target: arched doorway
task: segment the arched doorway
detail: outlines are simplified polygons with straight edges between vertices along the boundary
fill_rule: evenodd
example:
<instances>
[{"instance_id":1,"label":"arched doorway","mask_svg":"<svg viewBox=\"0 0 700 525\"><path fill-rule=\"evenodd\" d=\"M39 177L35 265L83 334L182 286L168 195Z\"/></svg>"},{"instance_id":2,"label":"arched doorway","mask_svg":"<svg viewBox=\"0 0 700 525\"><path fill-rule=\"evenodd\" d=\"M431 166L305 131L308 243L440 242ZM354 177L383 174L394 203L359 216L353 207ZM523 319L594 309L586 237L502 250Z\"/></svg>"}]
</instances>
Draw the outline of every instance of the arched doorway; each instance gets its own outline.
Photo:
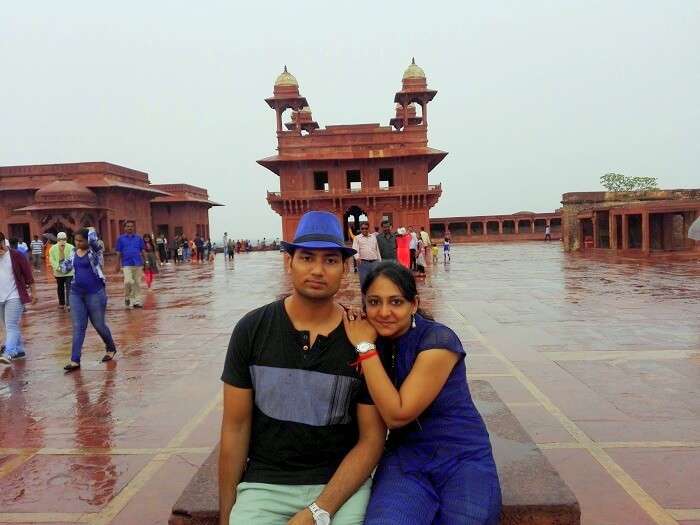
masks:
<instances>
[{"instance_id":1,"label":"arched doorway","mask_svg":"<svg viewBox=\"0 0 700 525\"><path fill-rule=\"evenodd\" d=\"M367 213L357 206L352 206L343 214L343 221L344 237L345 241L350 241L350 231L354 235L359 234L360 228L360 223L367 220Z\"/></svg>"},{"instance_id":2,"label":"arched doorway","mask_svg":"<svg viewBox=\"0 0 700 525\"><path fill-rule=\"evenodd\" d=\"M74 237L74 233L79 227L69 215L59 214L43 215L40 220L41 229L44 234L51 234L54 238L60 232L64 232L67 234L68 242L73 243Z\"/></svg>"}]
</instances>

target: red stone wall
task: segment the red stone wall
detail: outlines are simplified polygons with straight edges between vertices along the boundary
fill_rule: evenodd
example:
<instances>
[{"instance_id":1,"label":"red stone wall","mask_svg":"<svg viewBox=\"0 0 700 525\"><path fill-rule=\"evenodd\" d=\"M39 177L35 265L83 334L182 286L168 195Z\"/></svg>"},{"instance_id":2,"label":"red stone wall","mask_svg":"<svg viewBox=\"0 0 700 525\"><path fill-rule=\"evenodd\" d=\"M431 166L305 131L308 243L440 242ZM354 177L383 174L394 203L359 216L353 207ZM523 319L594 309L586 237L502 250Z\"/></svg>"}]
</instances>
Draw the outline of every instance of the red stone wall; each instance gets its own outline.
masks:
<instances>
[{"instance_id":1,"label":"red stone wall","mask_svg":"<svg viewBox=\"0 0 700 525\"><path fill-rule=\"evenodd\" d=\"M18 228L11 226L14 225L28 224L30 237L24 240L29 242L34 235L40 235L39 226L37 222L29 212L13 212L14 209L24 207L33 203L34 190L26 191L10 191L0 192L0 232L2 232L9 238L14 236L13 231Z\"/></svg>"},{"instance_id":2,"label":"red stone wall","mask_svg":"<svg viewBox=\"0 0 700 525\"><path fill-rule=\"evenodd\" d=\"M208 212L209 208L207 205L194 203L174 203L170 204L160 203L151 203L151 217L154 235L158 233L157 229L162 225L168 225L167 238L171 240L174 236L177 228L181 228L183 235L189 239L194 239L197 233L197 225L200 225L200 230L206 238L209 234L209 217Z\"/></svg>"}]
</instances>

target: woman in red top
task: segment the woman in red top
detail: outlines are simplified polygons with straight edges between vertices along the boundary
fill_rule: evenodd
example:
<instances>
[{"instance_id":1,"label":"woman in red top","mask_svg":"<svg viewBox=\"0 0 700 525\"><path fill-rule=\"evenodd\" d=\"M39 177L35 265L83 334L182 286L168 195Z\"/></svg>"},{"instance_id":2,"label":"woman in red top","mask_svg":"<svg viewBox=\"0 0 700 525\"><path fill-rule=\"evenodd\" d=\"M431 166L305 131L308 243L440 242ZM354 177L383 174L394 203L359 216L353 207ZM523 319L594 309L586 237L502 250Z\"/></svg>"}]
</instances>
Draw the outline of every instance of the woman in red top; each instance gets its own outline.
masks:
<instances>
[{"instance_id":1,"label":"woman in red top","mask_svg":"<svg viewBox=\"0 0 700 525\"><path fill-rule=\"evenodd\" d=\"M410 266L410 247L411 237L403 226L397 230L396 245L397 243L397 258L399 263L408 269Z\"/></svg>"}]
</instances>

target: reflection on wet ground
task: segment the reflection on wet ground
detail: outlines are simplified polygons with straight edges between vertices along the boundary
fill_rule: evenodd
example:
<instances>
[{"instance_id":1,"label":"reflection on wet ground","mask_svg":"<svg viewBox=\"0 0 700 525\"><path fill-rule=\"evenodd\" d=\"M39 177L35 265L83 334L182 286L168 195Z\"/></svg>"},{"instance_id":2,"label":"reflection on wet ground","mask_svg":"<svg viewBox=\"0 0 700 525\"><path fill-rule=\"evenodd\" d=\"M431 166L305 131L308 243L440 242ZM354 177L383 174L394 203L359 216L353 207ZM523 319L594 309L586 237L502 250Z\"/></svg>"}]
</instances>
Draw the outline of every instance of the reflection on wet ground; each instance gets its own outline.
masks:
<instances>
[{"instance_id":1,"label":"reflection on wet ground","mask_svg":"<svg viewBox=\"0 0 700 525\"><path fill-rule=\"evenodd\" d=\"M420 288L423 304L439 319L454 328L468 347L470 376L490 382L577 495L582 504L584 524L700 523L700 490L696 481L700 466L700 262L646 263L589 259L564 255L557 244L455 245L451 263L434 266ZM220 411L220 370L231 330L242 314L289 291L281 254L271 252L240 255L233 264L225 264L220 255L215 264L164 268L146 297L144 310L125 311L118 276L110 275L108 319L120 351L115 362L101 364L102 347L90 328L80 372L65 376L61 369L70 355L71 328L68 314L58 311L53 279L38 273L40 303L26 314L27 359L0 369L0 522L166 523L170 507L217 439ZM349 273L339 296L342 303L359 304L356 274Z\"/></svg>"}]
</instances>

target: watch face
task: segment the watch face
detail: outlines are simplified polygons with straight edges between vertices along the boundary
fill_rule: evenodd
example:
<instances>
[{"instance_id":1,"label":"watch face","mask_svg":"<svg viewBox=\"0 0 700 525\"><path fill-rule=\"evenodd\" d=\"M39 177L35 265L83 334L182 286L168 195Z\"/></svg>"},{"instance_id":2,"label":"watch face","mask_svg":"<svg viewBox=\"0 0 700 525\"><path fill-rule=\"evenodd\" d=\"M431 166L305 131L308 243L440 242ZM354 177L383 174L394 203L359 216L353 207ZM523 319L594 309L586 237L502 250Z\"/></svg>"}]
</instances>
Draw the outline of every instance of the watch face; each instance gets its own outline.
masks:
<instances>
[{"instance_id":1,"label":"watch face","mask_svg":"<svg viewBox=\"0 0 700 525\"><path fill-rule=\"evenodd\" d=\"M358 344L356 348L358 353L365 353L375 348L376 347L372 344L367 342L363 342L363 343Z\"/></svg>"}]
</instances>

